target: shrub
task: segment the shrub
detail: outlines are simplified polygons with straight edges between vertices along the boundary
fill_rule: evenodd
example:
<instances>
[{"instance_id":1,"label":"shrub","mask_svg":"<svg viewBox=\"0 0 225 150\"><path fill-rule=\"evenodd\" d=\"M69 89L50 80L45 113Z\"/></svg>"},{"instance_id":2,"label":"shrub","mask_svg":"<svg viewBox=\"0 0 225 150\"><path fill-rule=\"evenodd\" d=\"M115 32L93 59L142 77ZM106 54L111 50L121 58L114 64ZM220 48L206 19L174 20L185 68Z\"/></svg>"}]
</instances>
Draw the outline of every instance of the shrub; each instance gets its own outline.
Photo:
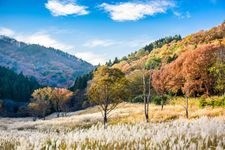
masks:
<instances>
[{"instance_id":1,"label":"shrub","mask_svg":"<svg viewBox=\"0 0 225 150\"><path fill-rule=\"evenodd\" d=\"M160 105L162 100L161 97L157 96L153 96L152 99L152 103L157 104L155 105Z\"/></svg>"},{"instance_id":2,"label":"shrub","mask_svg":"<svg viewBox=\"0 0 225 150\"><path fill-rule=\"evenodd\" d=\"M143 102L143 95L139 95L135 97L130 101L133 103L138 103Z\"/></svg>"},{"instance_id":3,"label":"shrub","mask_svg":"<svg viewBox=\"0 0 225 150\"><path fill-rule=\"evenodd\" d=\"M204 108L207 104L206 99L203 97L201 97L199 101L199 106L200 108Z\"/></svg>"},{"instance_id":4,"label":"shrub","mask_svg":"<svg viewBox=\"0 0 225 150\"><path fill-rule=\"evenodd\" d=\"M216 107L220 106L225 107L225 95L220 97L215 97L214 99L214 97L206 99L207 98L201 98L200 101L199 105L202 109L203 108L207 106Z\"/></svg>"}]
</instances>

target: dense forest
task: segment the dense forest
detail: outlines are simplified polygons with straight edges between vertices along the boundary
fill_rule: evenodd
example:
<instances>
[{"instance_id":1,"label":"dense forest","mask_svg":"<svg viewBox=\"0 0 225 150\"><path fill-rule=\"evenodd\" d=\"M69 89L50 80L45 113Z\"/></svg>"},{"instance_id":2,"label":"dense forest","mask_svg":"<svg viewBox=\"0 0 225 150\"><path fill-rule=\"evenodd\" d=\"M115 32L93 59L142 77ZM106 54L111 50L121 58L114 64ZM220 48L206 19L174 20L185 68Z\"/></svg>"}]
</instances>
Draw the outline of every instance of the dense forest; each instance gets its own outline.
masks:
<instances>
[{"instance_id":1,"label":"dense forest","mask_svg":"<svg viewBox=\"0 0 225 150\"><path fill-rule=\"evenodd\" d=\"M31 96L32 92L36 89L40 88L40 86L38 82L32 77L29 78L24 76L22 73L18 74L4 67L0 67L0 99L10 99L14 100L18 102L28 102Z\"/></svg>"}]
</instances>

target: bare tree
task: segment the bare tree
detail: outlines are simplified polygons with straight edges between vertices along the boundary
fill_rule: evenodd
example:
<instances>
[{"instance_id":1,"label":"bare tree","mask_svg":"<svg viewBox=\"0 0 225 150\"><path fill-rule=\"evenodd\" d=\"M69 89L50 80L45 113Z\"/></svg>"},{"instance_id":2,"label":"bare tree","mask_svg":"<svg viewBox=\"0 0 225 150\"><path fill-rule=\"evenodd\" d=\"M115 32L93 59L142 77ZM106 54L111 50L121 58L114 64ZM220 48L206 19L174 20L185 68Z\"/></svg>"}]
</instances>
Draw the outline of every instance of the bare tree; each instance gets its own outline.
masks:
<instances>
[{"instance_id":1,"label":"bare tree","mask_svg":"<svg viewBox=\"0 0 225 150\"><path fill-rule=\"evenodd\" d=\"M143 75L143 93L144 107L144 111L146 122L149 122L149 105L151 98L151 69L149 72L148 84L146 84L145 70L142 72L144 72Z\"/></svg>"}]
</instances>

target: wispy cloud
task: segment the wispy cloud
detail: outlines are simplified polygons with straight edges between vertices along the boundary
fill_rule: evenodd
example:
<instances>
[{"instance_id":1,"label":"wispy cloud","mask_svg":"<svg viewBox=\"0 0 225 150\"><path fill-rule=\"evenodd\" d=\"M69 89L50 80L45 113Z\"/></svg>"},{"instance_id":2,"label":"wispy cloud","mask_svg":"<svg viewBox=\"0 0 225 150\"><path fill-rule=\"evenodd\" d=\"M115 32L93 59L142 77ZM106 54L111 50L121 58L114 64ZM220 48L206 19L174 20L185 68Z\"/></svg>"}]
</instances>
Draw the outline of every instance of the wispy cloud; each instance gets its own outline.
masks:
<instances>
[{"instance_id":1,"label":"wispy cloud","mask_svg":"<svg viewBox=\"0 0 225 150\"><path fill-rule=\"evenodd\" d=\"M19 35L15 37L18 40L23 41L27 43L33 44L37 44L47 47L51 47L62 50L68 50L72 49L72 46L68 45L58 41L51 36L50 34L43 32L37 32L31 35L26 36L22 35Z\"/></svg>"},{"instance_id":2,"label":"wispy cloud","mask_svg":"<svg viewBox=\"0 0 225 150\"><path fill-rule=\"evenodd\" d=\"M184 12L174 11L173 10L173 14L176 16L181 19L190 18L191 18L191 15L189 11Z\"/></svg>"},{"instance_id":3,"label":"wispy cloud","mask_svg":"<svg viewBox=\"0 0 225 150\"><path fill-rule=\"evenodd\" d=\"M110 46L114 44L114 42L110 40L95 39L93 40L91 40L85 43L83 46L91 48L100 47L105 47Z\"/></svg>"},{"instance_id":4,"label":"wispy cloud","mask_svg":"<svg viewBox=\"0 0 225 150\"><path fill-rule=\"evenodd\" d=\"M0 35L10 36L14 36L15 34L16 33L12 30L8 28L2 27L0 29Z\"/></svg>"},{"instance_id":5,"label":"wispy cloud","mask_svg":"<svg viewBox=\"0 0 225 150\"><path fill-rule=\"evenodd\" d=\"M105 56L103 55L96 54L92 52L88 51L84 52L79 52L75 53L75 57L76 55L77 57L87 61L88 62L94 65L98 65L100 62L100 64L104 64L107 60Z\"/></svg>"},{"instance_id":6,"label":"wispy cloud","mask_svg":"<svg viewBox=\"0 0 225 150\"><path fill-rule=\"evenodd\" d=\"M107 12L109 13L112 20L117 21L135 21L143 18L146 16L152 16L159 13L164 13L170 8L175 6L174 2L169 0L152 0L152 1L144 3L127 2L123 3L113 4L103 3L99 6L102 8Z\"/></svg>"},{"instance_id":7,"label":"wispy cloud","mask_svg":"<svg viewBox=\"0 0 225 150\"><path fill-rule=\"evenodd\" d=\"M45 5L46 8L50 11L53 16L59 16L76 15L85 15L89 13L86 6L82 6L78 5L74 2L63 0L48 0L48 1Z\"/></svg>"}]
</instances>

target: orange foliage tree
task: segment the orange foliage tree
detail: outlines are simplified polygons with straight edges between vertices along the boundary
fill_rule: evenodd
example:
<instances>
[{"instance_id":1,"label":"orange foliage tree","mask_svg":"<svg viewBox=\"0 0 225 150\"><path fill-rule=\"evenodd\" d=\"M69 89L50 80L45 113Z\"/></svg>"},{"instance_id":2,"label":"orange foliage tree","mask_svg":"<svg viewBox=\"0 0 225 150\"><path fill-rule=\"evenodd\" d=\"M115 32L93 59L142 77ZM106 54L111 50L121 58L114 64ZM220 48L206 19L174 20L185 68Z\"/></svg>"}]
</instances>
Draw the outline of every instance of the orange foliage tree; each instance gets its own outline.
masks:
<instances>
[{"instance_id":1,"label":"orange foliage tree","mask_svg":"<svg viewBox=\"0 0 225 150\"><path fill-rule=\"evenodd\" d=\"M188 96L199 96L203 94L207 94L208 95L213 93L213 89L214 79L212 75L209 70L210 67L214 64L216 59L215 55L217 51L221 49L221 46L213 45L206 45L201 47L200 47L192 51L187 52L178 57L176 60L171 63L164 66L159 70L154 71L153 74L152 84L156 91L160 93L171 92L175 93L179 93L180 91L184 94Z\"/></svg>"},{"instance_id":2,"label":"orange foliage tree","mask_svg":"<svg viewBox=\"0 0 225 150\"><path fill-rule=\"evenodd\" d=\"M176 60L169 64L165 65L159 70L154 71L152 77L152 85L157 92L162 95L163 94L170 92L177 94L184 94L186 97L186 106L184 106L186 113L186 117L188 117L188 97L192 96L196 96L207 95L213 94L214 90L215 79L213 75L209 70L215 63L218 51L224 50L223 46L210 44L211 45L205 45L198 48L192 51L189 51L179 56Z\"/></svg>"}]
</instances>

